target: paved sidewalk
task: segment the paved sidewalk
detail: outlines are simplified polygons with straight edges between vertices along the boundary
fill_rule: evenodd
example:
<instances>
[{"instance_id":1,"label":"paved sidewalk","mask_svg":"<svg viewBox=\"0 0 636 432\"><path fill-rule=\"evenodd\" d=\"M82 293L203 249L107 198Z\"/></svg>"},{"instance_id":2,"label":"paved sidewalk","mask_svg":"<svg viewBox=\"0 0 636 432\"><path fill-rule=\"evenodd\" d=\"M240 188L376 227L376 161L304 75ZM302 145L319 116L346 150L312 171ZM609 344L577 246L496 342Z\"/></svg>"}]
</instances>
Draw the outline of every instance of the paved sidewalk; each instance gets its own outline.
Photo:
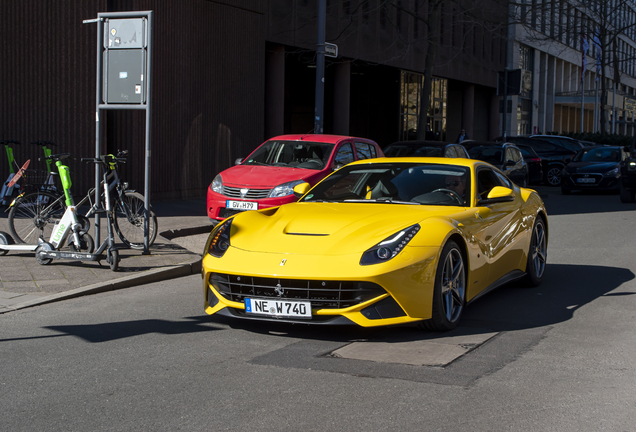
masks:
<instances>
[{"instance_id":1,"label":"paved sidewalk","mask_svg":"<svg viewBox=\"0 0 636 432\"><path fill-rule=\"evenodd\" d=\"M63 299L105 291L129 287L201 272L201 256L205 241L212 227L206 213L205 198L153 203L153 208L157 216L159 234L148 255L143 255L141 251L129 249L120 250L119 272L112 272L105 261L97 262L62 260L54 260L50 265L38 265L33 252L12 252L0 257L0 313ZM9 233L7 215L1 208L0 213L0 230ZM120 244L119 238L115 241ZM94 236L92 229L90 234Z\"/></svg>"}]
</instances>

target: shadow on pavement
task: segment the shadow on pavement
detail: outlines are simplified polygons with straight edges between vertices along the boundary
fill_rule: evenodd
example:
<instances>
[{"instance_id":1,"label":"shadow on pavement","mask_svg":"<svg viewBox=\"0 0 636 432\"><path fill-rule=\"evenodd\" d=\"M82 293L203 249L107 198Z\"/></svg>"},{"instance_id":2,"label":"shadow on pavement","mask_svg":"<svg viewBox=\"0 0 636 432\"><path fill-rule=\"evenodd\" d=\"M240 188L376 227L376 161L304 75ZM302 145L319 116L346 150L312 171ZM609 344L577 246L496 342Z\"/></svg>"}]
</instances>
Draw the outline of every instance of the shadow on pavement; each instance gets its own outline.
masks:
<instances>
[{"instance_id":1,"label":"shadow on pavement","mask_svg":"<svg viewBox=\"0 0 636 432\"><path fill-rule=\"evenodd\" d=\"M548 216L560 215L598 213L619 212L632 211L636 210L636 203L621 203L618 193L599 191L575 191L570 195L562 195L560 188L539 186L537 190L544 201L548 212Z\"/></svg>"},{"instance_id":2,"label":"shadow on pavement","mask_svg":"<svg viewBox=\"0 0 636 432\"><path fill-rule=\"evenodd\" d=\"M547 267L544 283L537 288L523 288L517 283L512 283L493 292L467 307L459 327L450 333L423 332L412 325L374 328L364 328L356 326L338 326L298 324L244 320L204 315L184 318L185 321L145 320L85 325L65 325L46 327L64 334L79 337L92 343L128 338L151 333L170 334L174 335L223 329L224 326L256 333L292 338L330 342L347 342L382 339L387 342L403 342L482 333L526 330L554 325L571 319L577 310L600 297L605 296L619 303L623 296L636 294L636 292L611 292L623 284L635 278L634 273L628 269L612 267L553 264Z\"/></svg>"}]
</instances>

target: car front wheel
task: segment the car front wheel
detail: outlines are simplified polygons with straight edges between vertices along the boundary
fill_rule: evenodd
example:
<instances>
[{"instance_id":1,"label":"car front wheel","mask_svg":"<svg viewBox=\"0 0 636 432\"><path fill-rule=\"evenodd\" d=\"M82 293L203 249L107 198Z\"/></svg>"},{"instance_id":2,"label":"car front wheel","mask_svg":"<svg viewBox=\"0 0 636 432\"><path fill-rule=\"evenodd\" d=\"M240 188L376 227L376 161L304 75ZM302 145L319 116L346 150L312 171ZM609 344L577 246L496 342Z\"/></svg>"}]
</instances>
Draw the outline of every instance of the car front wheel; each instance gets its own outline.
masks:
<instances>
[{"instance_id":1,"label":"car front wheel","mask_svg":"<svg viewBox=\"0 0 636 432\"><path fill-rule=\"evenodd\" d=\"M451 240L443 248L437 268L433 295L432 310L432 318L421 323L421 328L433 331L448 331L454 329L457 325L462 315L465 303L466 289L466 272L463 255L459 247L455 242Z\"/></svg>"},{"instance_id":2,"label":"car front wheel","mask_svg":"<svg viewBox=\"0 0 636 432\"><path fill-rule=\"evenodd\" d=\"M562 167L560 166L553 166L549 167L545 177L546 182L551 186L559 186L561 183L561 177Z\"/></svg>"},{"instance_id":3,"label":"car front wheel","mask_svg":"<svg viewBox=\"0 0 636 432\"><path fill-rule=\"evenodd\" d=\"M635 196L636 192L633 190L625 188L621 182L619 191L620 197L621 202L626 203L633 203L635 200Z\"/></svg>"}]
</instances>

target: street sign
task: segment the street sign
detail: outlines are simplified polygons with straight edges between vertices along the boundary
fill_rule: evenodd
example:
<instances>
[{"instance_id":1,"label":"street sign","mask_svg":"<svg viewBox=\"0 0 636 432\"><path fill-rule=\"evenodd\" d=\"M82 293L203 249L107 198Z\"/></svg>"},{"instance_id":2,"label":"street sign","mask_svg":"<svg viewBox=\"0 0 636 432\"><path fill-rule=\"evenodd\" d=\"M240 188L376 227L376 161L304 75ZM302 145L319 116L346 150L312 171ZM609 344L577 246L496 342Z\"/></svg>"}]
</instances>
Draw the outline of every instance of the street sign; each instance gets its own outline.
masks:
<instances>
[{"instance_id":1,"label":"street sign","mask_svg":"<svg viewBox=\"0 0 636 432\"><path fill-rule=\"evenodd\" d=\"M326 43L325 44L325 56L331 57L335 57L334 58L338 56L338 47L336 44Z\"/></svg>"}]
</instances>

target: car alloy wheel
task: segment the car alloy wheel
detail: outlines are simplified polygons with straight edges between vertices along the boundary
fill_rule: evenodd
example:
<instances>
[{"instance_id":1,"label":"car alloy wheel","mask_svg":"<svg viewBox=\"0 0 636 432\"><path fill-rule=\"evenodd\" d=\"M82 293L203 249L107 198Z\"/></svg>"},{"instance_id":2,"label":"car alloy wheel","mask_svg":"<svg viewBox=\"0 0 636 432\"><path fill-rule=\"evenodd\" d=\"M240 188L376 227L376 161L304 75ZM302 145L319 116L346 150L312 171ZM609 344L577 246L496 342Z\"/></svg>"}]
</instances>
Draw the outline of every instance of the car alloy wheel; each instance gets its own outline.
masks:
<instances>
[{"instance_id":1,"label":"car alloy wheel","mask_svg":"<svg viewBox=\"0 0 636 432\"><path fill-rule=\"evenodd\" d=\"M527 265L526 271L527 275L526 279L531 286L538 286L542 281L545 271L547 256L547 235L543 218L539 215L536 219L532 232L530 247L528 252Z\"/></svg>"},{"instance_id":2,"label":"car alloy wheel","mask_svg":"<svg viewBox=\"0 0 636 432\"><path fill-rule=\"evenodd\" d=\"M440 256L440 260L438 264L433 295L432 312L432 318L422 323L421 327L428 330L439 331L447 331L456 327L460 319L464 309L466 290L466 272L463 255L457 244L453 241L449 241L444 247Z\"/></svg>"},{"instance_id":3,"label":"car alloy wheel","mask_svg":"<svg viewBox=\"0 0 636 432\"><path fill-rule=\"evenodd\" d=\"M561 176L562 168L558 166L554 166L549 168L547 173L546 176L546 180L549 185L554 186L559 186L561 183Z\"/></svg>"},{"instance_id":4,"label":"car alloy wheel","mask_svg":"<svg viewBox=\"0 0 636 432\"><path fill-rule=\"evenodd\" d=\"M620 198L620 199L622 203L633 203L635 200L635 191L630 189L625 188L623 184L621 182L619 190Z\"/></svg>"}]
</instances>

